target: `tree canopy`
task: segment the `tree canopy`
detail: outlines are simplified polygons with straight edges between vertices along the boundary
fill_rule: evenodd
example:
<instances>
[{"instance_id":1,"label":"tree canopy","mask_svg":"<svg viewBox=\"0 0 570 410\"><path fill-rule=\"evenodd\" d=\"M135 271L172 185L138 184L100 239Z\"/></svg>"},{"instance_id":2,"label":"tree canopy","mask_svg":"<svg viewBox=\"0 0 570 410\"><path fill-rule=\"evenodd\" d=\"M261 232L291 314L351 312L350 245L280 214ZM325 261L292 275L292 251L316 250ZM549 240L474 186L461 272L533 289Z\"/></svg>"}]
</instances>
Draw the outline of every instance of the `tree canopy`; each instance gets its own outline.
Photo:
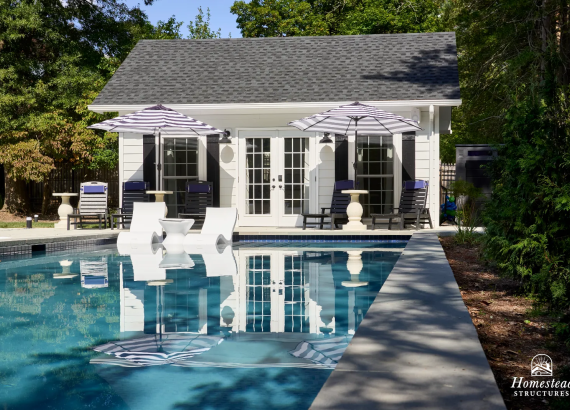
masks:
<instances>
[{"instance_id":1,"label":"tree canopy","mask_svg":"<svg viewBox=\"0 0 570 410\"><path fill-rule=\"evenodd\" d=\"M375 34L386 33L431 32L440 30L440 0L410 0L406 1L396 0L252 0L248 2L236 1L231 8L231 12L237 16L237 23L244 37L307 36L326 35Z\"/></svg>"},{"instance_id":2,"label":"tree canopy","mask_svg":"<svg viewBox=\"0 0 570 410\"><path fill-rule=\"evenodd\" d=\"M139 7L130 8L119 0L70 0L63 2L59 0L0 0L0 161L4 166L7 178L5 208L13 212L25 212L28 206L23 189L25 181L43 181L48 185L50 172L58 161L100 168L116 166L118 158L117 134L86 129L87 125L112 117L115 113L103 115L90 112L87 107L140 39L171 39L182 38L180 29L183 24L174 17L153 26ZM191 38L220 37L209 28L209 9L205 18L201 8L195 22L190 24ZM152 4L153 0L145 0L146 5Z\"/></svg>"}]
</instances>

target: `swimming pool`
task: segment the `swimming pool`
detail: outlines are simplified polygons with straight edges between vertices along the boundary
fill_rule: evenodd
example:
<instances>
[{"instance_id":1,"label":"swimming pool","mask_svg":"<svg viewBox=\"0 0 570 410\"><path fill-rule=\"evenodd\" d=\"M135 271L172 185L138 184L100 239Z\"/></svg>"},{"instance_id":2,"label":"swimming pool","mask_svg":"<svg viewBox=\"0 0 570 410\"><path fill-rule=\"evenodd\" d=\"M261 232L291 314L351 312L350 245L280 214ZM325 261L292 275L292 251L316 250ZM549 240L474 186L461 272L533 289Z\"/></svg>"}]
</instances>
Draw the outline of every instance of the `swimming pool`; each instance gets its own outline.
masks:
<instances>
[{"instance_id":1,"label":"swimming pool","mask_svg":"<svg viewBox=\"0 0 570 410\"><path fill-rule=\"evenodd\" d=\"M160 247L119 252L115 247L80 253L60 253L0 263L0 408L17 409L305 409L309 407L336 364L404 248L405 243L264 243L240 244L199 254L167 253Z\"/></svg>"}]
</instances>

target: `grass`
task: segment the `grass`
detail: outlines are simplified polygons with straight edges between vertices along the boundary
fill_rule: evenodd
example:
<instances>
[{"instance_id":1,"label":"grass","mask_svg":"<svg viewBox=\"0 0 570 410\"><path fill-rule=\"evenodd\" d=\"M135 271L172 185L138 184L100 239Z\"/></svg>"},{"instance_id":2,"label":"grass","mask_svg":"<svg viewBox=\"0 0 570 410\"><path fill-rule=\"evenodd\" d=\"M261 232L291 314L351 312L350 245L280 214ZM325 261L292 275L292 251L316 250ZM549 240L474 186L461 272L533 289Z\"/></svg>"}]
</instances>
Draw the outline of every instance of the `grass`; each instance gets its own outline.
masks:
<instances>
[{"instance_id":1,"label":"grass","mask_svg":"<svg viewBox=\"0 0 570 410\"><path fill-rule=\"evenodd\" d=\"M0 228L24 228L26 227L26 223L25 221L23 222L0 222ZM32 227L35 228L52 228L54 227L54 223L52 222L32 222Z\"/></svg>"}]
</instances>

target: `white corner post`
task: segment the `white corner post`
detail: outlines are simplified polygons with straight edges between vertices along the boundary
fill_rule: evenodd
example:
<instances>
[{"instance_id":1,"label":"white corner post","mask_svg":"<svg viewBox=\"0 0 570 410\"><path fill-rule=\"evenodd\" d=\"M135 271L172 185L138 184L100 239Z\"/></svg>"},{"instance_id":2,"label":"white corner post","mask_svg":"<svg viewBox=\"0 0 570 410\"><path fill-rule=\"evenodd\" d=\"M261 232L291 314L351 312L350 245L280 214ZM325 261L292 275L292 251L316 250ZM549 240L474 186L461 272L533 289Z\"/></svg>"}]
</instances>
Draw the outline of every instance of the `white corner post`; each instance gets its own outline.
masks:
<instances>
[{"instance_id":1,"label":"white corner post","mask_svg":"<svg viewBox=\"0 0 570 410\"><path fill-rule=\"evenodd\" d=\"M430 214L434 227L439 227L439 194L440 186L439 163L439 106L430 105L429 110L429 131L428 135L429 139L430 164L429 171L429 199L428 197Z\"/></svg>"}]
</instances>

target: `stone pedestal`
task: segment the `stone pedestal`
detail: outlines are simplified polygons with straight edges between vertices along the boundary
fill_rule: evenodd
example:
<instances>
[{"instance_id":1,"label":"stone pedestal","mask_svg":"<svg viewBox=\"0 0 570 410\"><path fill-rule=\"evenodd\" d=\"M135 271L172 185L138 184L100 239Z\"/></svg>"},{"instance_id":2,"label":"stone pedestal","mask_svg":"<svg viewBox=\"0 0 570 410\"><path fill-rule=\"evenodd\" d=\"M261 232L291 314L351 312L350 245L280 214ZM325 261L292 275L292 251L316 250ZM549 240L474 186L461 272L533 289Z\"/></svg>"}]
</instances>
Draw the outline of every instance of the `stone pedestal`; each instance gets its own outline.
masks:
<instances>
[{"instance_id":1,"label":"stone pedestal","mask_svg":"<svg viewBox=\"0 0 570 410\"><path fill-rule=\"evenodd\" d=\"M361 219L363 212L363 208L359 201L359 196L362 194L368 194L368 191L364 190L343 190L342 193L351 195L351 201L347 208L347 213L349 221L346 225L343 225L343 230L354 231L364 231L367 229L366 225L362 224Z\"/></svg>"},{"instance_id":2,"label":"stone pedestal","mask_svg":"<svg viewBox=\"0 0 570 410\"><path fill-rule=\"evenodd\" d=\"M60 220L58 223L54 224L54 228L59 229L67 229L67 215L72 214L74 210L70 204L70 197L75 197L79 195L75 193L53 193L52 196L59 196L62 198L62 202L58 209L58 213Z\"/></svg>"}]
</instances>

